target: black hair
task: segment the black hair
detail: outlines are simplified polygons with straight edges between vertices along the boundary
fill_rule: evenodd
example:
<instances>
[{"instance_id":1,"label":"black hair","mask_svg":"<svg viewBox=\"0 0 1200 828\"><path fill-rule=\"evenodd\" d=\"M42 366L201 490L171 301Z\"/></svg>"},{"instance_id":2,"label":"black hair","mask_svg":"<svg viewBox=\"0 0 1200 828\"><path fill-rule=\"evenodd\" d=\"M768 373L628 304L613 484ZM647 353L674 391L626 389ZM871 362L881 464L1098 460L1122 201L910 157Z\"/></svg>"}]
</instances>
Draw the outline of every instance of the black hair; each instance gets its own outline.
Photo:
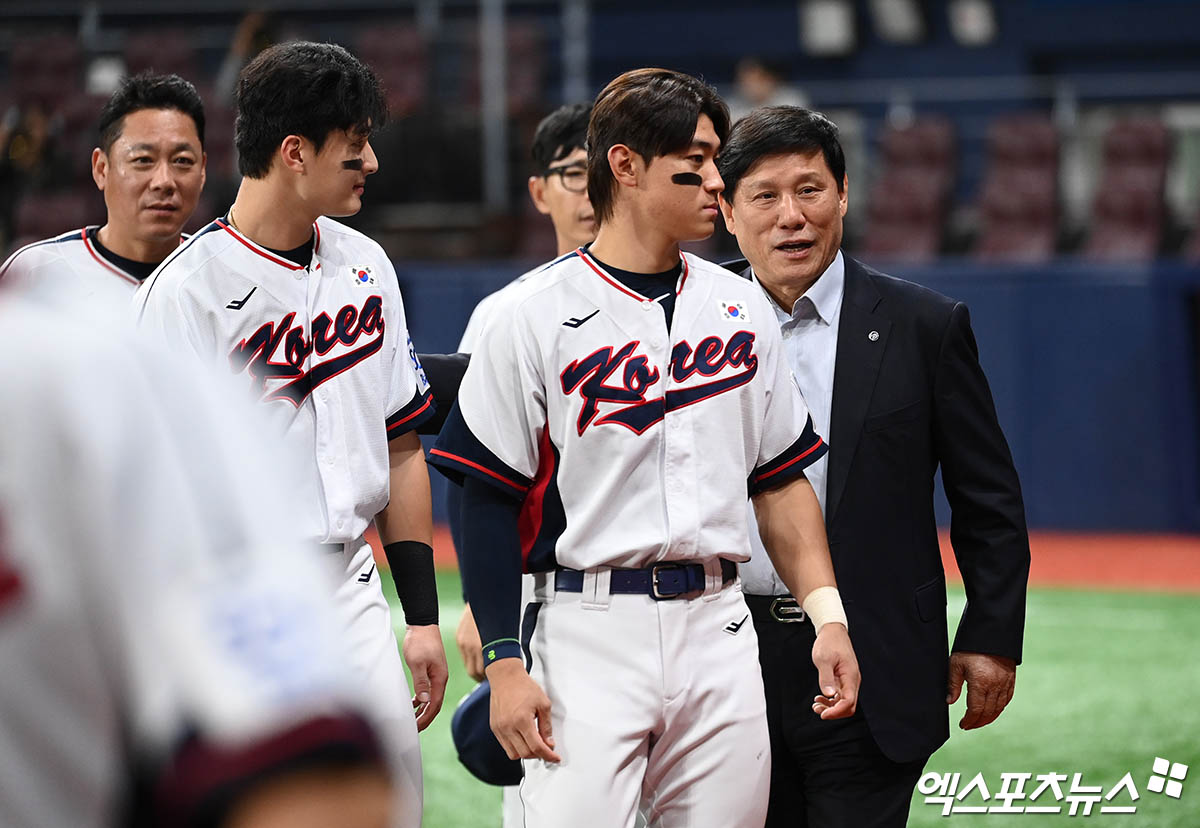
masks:
<instances>
[{"instance_id":1,"label":"black hair","mask_svg":"<svg viewBox=\"0 0 1200 828\"><path fill-rule=\"evenodd\" d=\"M718 167L725 185L724 198L731 202L741 179L757 161L767 156L791 153L810 153L820 150L835 180L839 193L843 189L846 165L837 126L821 113L795 106L772 106L757 109L739 120L733 127L718 159Z\"/></svg>"},{"instance_id":2,"label":"black hair","mask_svg":"<svg viewBox=\"0 0 1200 828\"><path fill-rule=\"evenodd\" d=\"M561 160L577 149L586 148L588 125L592 109L591 103L562 106L545 117L537 126L532 144L531 153L537 172L542 175L553 162Z\"/></svg>"},{"instance_id":3,"label":"black hair","mask_svg":"<svg viewBox=\"0 0 1200 828\"><path fill-rule=\"evenodd\" d=\"M175 74L158 74L148 71L123 78L117 89L106 103L101 112L98 125L99 146L107 154L122 132L125 116L133 112L148 109L163 109L176 110L190 117L193 121L202 147L205 139L205 118L203 102L195 87L190 82Z\"/></svg>"},{"instance_id":4,"label":"black hair","mask_svg":"<svg viewBox=\"0 0 1200 828\"><path fill-rule=\"evenodd\" d=\"M728 108L713 87L690 75L661 68L645 68L627 72L614 79L600 93L594 103L588 131L588 191L598 224L611 217L616 193L616 182L608 162L607 153L615 144L624 144L637 153L648 163L655 158L685 149L691 144L700 114L708 115L722 144L729 131L730 120Z\"/></svg>"},{"instance_id":5,"label":"black hair","mask_svg":"<svg viewBox=\"0 0 1200 828\"><path fill-rule=\"evenodd\" d=\"M386 122L387 106L381 83L373 71L341 46L327 43L289 42L267 48L245 67L239 78L236 90L237 113L235 135L239 172L249 178L261 178L267 175L279 146L289 134L309 139L319 153L332 130L343 130L366 136Z\"/></svg>"}]
</instances>

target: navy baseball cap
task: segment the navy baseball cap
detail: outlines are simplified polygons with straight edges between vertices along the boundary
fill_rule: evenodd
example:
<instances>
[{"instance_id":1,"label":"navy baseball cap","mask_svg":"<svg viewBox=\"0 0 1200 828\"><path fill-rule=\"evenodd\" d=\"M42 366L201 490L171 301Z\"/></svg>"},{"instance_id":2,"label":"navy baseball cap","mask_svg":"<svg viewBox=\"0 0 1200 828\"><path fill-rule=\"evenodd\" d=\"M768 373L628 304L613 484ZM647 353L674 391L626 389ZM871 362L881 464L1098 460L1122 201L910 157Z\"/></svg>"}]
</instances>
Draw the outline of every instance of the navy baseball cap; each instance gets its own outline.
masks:
<instances>
[{"instance_id":1,"label":"navy baseball cap","mask_svg":"<svg viewBox=\"0 0 1200 828\"><path fill-rule=\"evenodd\" d=\"M451 732L460 762L479 780L492 785L509 786L518 784L524 776L520 760L510 760L490 728L490 684L486 679L460 701L452 717Z\"/></svg>"}]
</instances>

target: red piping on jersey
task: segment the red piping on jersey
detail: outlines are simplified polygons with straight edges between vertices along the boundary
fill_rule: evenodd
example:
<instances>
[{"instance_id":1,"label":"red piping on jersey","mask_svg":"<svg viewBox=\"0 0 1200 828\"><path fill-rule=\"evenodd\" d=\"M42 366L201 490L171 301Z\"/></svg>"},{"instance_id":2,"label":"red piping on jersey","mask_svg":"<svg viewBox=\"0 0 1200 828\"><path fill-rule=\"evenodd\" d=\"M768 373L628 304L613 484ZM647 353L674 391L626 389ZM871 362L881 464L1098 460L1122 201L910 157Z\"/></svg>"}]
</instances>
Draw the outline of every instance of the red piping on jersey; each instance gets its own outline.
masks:
<instances>
[{"instance_id":1,"label":"red piping on jersey","mask_svg":"<svg viewBox=\"0 0 1200 828\"><path fill-rule=\"evenodd\" d=\"M540 443L540 451L539 466L518 517L518 526L522 558L523 571L528 571L528 562L534 545L541 530L544 517L544 498L550 482L555 477L555 460L548 428L545 428Z\"/></svg>"},{"instance_id":2,"label":"red piping on jersey","mask_svg":"<svg viewBox=\"0 0 1200 828\"><path fill-rule=\"evenodd\" d=\"M630 290L607 274L595 264L587 252L581 246L576 252L582 260L586 264L606 282L621 292L640 302L646 302L653 301L648 298ZM689 268L686 258L681 253L680 257L683 267L682 272L675 295L679 295L688 276Z\"/></svg>"},{"instance_id":3,"label":"red piping on jersey","mask_svg":"<svg viewBox=\"0 0 1200 828\"><path fill-rule=\"evenodd\" d=\"M82 238L85 248L96 262L97 262L110 271L131 283L140 286L141 282L131 275L115 267L96 252L91 243L87 233L86 226L81 232Z\"/></svg>"},{"instance_id":4,"label":"red piping on jersey","mask_svg":"<svg viewBox=\"0 0 1200 828\"><path fill-rule=\"evenodd\" d=\"M430 451L431 454L449 459L463 464L480 471L495 479L500 481L522 493L526 493L528 489L479 464L457 455L452 454L435 448Z\"/></svg>"},{"instance_id":5,"label":"red piping on jersey","mask_svg":"<svg viewBox=\"0 0 1200 828\"><path fill-rule=\"evenodd\" d=\"M267 252L252 242L245 238L222 219L218 218L216 222L220 227L227 231L242 244L252 251L277 264L285 267L293 271L306 270L304 266L277 257ZM314 228L317 237L314 246L314 254L317 250L319 243L319 230L314 222Z\"/></svg>"},{"instance_id":6,"label":"red piping on jersey","mask_svg":"<svg viewBox=\"0 0 1200 828\"><path fill-rule=\"evenodd\" d=\"M407 416L387 426L387 432L411 420L423 412L432 404L433 398L431 396L425 400L424 404Z\"/></svg>"},{"instance_id":7,"label":"red piping on jersey","mask_svg":"<svg viewBox=\"0 0 1200 828\"><path fill-rule=\"evenodd\" d=\"M766 473L756 477L756 482L760 482L767 479L784 470L812 453L823 445L823 440L818 439L816 443L808 449L777 468Z\"/></svg>"}]
</instances>

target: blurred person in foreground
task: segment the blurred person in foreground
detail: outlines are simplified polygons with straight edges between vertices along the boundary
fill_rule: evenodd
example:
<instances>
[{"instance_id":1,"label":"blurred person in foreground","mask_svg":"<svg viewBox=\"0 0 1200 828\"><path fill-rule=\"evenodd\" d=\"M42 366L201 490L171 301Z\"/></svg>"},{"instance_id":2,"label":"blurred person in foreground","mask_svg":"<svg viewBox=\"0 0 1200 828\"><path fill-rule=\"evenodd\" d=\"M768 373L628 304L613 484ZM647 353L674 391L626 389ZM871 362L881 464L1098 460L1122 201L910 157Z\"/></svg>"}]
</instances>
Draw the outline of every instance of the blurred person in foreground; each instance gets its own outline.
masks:
<instances>
[{"instance_id":1,"label":"blurred person in foreground","mask_svg":"<svg viewBox=\"0 0 1200 828\"><path fill-rule=\"evenodd\" d=\"M333 587L316 549L306 548L290 529L286 476L265 442L244 427L252 412L227 397L203 372L183 370L115 330L93 327L82 315L64 326L64 314L0 289L0 328L25 346L23 358L0 360L0 527L0 660L6 675L0 686L0 823L9 828L44 826L191 825L385 828L392 805L389 775L375 732L376 714L344 668L343 629L328 606Z\"/></svg>"},{"instance_id":2,"label":"blurred person in foreground","mask_svg":"<svg viewBox=\"0 0 1200 828\"><path fill-rule=\"evenodd\" d=\"M815 633L755 537L752 560L740 568L759 639L773 756L769 826L901 826L906 824L912 793L927 760L949 736L947 710L967 684L967 711L959 726L968 730L994 722L1012 697L1022 649L1029 551L1020 486L979 359L966 306L922 287L877 272L842 254L842 222L848 205L848 181L836 126L820 114L793 106L757 109L734 126L718 162L725 184L720 209L746 260L728 265L763 288L782 331L788 358L820 433L829 434L829 453L806 471L824 512L833 563L864 679L858 712L849 719L830 721L808 715L819 677L807 659ZM948 653L945 582L934 511L934 476L939 467L952 512L951 539L968 597L952 651Z\"/></svg>"},{"instance_id":3,"label":"blurred person in foreground","mask_svg":"<svg viewBox=\"0 0 1200 828\"><path fill-rule=\"evenodd\" d=\"M351 629L342 643L361 681L389 707L383 737L395 762L402 826L420 825L422 792L419 734L440 711L448 672L438 621L429 480L416 427L435 412L429 386L408 335L403 304L393 265L377 242L327 216L351 216L360 210L367 179L379 166L368 138L386 120L387 110L377 75L339 45L292 41L265 49L244 69L238 84L235 142L242 179L234 205L173 253L133 297L139 326L170 347L233 373L241 392L254 394L280 431L305 492L293 504L294 519L306 539L324 545L342 580L333 601ZM389 608L365 531L375 521L405 617L402 664ZM411 706L404 663L414 676Z\"/></svg>"},{"instance_id":4,"label":"blurred person in foreground","mask_svg":"<svg viewBox=\"0 0 1200 828\"><path fill-rule=\"evenodd\" d=\"M29 244L14 252L0 268L0 282L54 302L91 302L99 312L126 313L131 294L181 242L181 230L193 213L205 181L204 127L205 118L202 100L192 84L178 76L145 73L125 78L101 111L98 127L99 145L92 151L92 176L106 203L106 224L70 230L58 236Z\"/></svg>"}]
</instances>

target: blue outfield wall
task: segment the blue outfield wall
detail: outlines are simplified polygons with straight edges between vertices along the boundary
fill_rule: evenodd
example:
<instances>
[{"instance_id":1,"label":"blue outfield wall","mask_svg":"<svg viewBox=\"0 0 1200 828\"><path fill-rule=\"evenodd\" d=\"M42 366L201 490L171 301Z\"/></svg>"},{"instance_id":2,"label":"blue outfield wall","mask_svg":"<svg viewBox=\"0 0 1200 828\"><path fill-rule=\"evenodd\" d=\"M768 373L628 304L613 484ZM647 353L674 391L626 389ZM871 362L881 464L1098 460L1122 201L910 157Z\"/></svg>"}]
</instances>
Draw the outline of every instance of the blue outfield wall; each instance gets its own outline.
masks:
<instances>
[{"instance_id":1,"label":"blue outfield wall","mask_svg":"<svg viewBox=\"0 0 1200 828\"><path fill-rule=\"evenodd\" d=\"M967 302L1002 424L1009 439L1022 482L1030 527L1049 529L1165 531L1200 531L1200 415L1197 404L1197 338L1192 319L1193 296L1200 290L1200 268L1169 262L1146 266L1120 267L1066 262L1043 266L981 266L974 262L942 262L926 267L892 267L888 271ZM410 331L419 352L453 352L475 302L522 272L521 263L458 264L400 262L396 265L404 294ZM435 479L435 510L444 517L442 482ZM949 512L942 503L943 523Z\"/></svg>"}]
</instances>

